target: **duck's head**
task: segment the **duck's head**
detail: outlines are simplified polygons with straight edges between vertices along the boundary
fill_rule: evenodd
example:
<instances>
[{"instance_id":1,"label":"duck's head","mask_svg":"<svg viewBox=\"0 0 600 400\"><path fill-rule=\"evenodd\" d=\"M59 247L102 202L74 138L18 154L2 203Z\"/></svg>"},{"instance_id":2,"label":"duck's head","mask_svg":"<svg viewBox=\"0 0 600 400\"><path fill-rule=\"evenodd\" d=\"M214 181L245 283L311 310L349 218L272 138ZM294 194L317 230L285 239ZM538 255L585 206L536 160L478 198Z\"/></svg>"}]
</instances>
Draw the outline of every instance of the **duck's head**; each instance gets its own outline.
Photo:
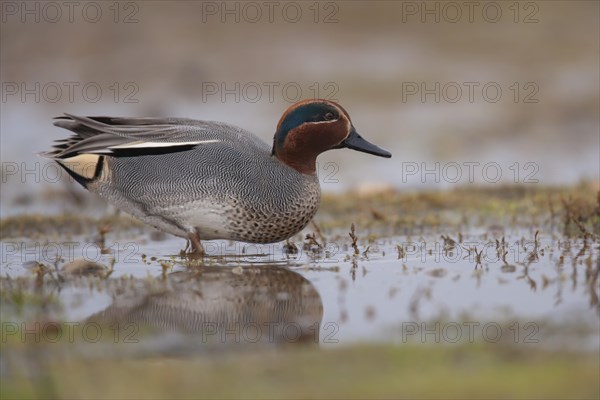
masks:
<instances>
[{"instance_id":1,"label":"duck's head","mask_svg":"<svg viewBox=\"0 0 600 400\"><path fill-rule=\"evenodd\" d=\"M304 174L316 174L316 159L319 154L328 150L342 148L347 148L387 158L391 157L390 153L367 141L360 136L354 127L347 112L337 103L326 100L303 100L291 106L285 111L278 124L274 139L272 154L277 157L280 161Z\"/></svg>"}]
</instances>

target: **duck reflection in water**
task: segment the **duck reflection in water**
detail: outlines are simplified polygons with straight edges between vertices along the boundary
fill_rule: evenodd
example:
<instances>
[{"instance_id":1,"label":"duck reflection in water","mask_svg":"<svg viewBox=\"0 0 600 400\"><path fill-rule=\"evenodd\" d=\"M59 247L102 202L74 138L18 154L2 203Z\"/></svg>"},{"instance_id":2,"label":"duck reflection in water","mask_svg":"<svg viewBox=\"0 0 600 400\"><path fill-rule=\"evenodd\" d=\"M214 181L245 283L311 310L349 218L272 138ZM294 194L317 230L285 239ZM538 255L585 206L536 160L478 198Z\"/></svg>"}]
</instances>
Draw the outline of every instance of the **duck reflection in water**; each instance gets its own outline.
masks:
<instances>
[{"instance_id":1,"label":"duck reflection in water","mask_svg":"<svg viewBox=\"0 0 600 400\"><path fill-rule=\"evenodd\" d=\"M91 316L88 321L122 330L124 335L133 334L177 332L197 336L201 344L217 345L252 344L273 345L289 343L319 343L319 331L323 313L322 301L314 285L301 275L284 267L276 266L253 266L243 268L203 267L193 271L179 271L168 274L164 280L151 285L145 284L141 290L128 290L115 296L112 304L104 310Z\"/></svg>"}]
</instances>

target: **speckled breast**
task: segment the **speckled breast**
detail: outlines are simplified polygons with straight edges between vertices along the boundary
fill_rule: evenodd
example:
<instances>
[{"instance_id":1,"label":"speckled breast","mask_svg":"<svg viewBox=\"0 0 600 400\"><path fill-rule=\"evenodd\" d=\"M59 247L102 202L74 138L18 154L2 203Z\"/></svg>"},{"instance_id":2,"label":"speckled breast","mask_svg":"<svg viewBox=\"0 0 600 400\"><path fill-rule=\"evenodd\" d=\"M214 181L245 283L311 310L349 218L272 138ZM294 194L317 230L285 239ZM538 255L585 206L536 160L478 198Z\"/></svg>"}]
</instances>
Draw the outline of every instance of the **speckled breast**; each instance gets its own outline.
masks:
<instances>
[{"instance_id":1,"label":"speckled breast","mask_svg":"<svg viewBox=\"0 0 600 400\"><path fill-rule=\"evenodd\" d=\"M320 189L317 178L305 180L304 187L292 192L283 191L276 197L284 203L268 205L269 201L243 202L228 214L230 237L235 240L254 243L272 243L285 240L298 233L307 225L317 212L320 202Z\"/></svg>"}]
</instances>

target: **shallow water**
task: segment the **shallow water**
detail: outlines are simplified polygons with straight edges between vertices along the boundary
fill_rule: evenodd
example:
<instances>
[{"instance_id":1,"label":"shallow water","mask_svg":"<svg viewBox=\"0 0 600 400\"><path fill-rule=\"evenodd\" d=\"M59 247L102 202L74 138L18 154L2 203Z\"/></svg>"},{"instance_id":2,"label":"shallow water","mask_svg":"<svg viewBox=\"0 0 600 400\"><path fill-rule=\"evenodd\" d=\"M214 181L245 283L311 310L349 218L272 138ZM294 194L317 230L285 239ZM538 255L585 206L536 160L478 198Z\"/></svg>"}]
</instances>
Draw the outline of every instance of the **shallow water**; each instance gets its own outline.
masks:
<instances>
[{"instance_id":1,"label":"shallow water","mask_svg":"<svg viewBox=\"0 0 600 400\"><path fill-rule=\"evenodd\" d=\"M2 242L3 255L1 270L3 291L23 291L46 299L22 307L3 300L3 335L35 323L43 338L47 324L97 330L96 323L106 328L102 331L133 353L189 354L219 345L233 348L303 342L317 343L325 347L363 342L422 343L491 342L506 341L547 347L600 348L598 337L599 316L598 283L593 277L599 263L598 242L566 239L528 231L490 232L473 230L469 235L461 234L461 244L435 234L357 240L358 256L347 239L340 237L322 246L295 241L296 254L290 254L282 245L253 245L222 241L205 242L208 257L203 260L183 259L178 255L184 242L173 237L136 235L112 244L108 236L102 255L99 245L85 238L77 238L57 244ZM106 267L114 262L109 278L79 275L106 275L106 269L95 270L76 267L71 261L82 258ZM35 276L36 262L42 262L49 271L36 286L33 278L24 283L16 278ZM52 265L58 253L61 257L58 274Z\"/></svg>"}]
</instances>

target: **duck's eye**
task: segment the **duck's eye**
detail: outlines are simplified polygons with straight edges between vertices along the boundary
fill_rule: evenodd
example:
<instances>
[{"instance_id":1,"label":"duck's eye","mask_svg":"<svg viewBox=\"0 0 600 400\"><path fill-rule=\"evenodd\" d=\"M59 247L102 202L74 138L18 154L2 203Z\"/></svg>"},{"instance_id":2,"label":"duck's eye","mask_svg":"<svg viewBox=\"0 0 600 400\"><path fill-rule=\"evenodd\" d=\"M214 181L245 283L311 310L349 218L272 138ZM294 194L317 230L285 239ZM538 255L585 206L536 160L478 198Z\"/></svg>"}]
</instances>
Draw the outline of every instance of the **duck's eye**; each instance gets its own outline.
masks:
<instances>
[{"instance_id":1,"label":"duck's eye","mask_svg":"<svg viewBox=\"0 0 600 400\"><path fill-rule=\"evenodd\" d=\"M335 116L333 112L329 112L324 115L325 120L330 121L336 118L335 117Z\"/></svg>"}]
</instances>

